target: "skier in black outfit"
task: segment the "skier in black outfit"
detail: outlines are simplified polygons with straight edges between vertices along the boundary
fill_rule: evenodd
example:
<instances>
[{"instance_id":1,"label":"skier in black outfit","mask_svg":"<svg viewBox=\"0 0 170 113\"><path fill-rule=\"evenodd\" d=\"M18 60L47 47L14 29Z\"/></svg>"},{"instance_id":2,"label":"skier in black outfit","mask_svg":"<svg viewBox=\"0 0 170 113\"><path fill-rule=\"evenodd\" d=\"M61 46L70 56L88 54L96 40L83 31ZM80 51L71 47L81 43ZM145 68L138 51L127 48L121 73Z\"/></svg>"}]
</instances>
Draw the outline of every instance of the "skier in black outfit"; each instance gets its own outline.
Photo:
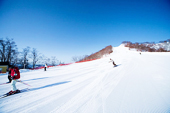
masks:
<instances>
[{"instance_id":1,"label":"skier in black outfit","mask_svg":"<svg viewBox=\"0 0 170 113\"><path fill-rule=\"evenodd\" d=\"M112 62L114 66L116 66L115 62L110 58L110 61L108 62Z\"/></svg>"},{"instance_id":2,"label":"skier in black outfit","mask_svg":"<svg viewBox=\"0 0 170 113\"><path fill-rule=\"evenodd\" d=\"M45 64L44 71L46 71L47 65L48 64Z\"/></svg>"},{"instance_id":3,"label":"skier in black outfit","mask_svg":"<svg viewBox=\"0 0 170 113\"><path fill-rule=\"evenodd\" d=\"M8 72L8 78L9 82L6 83L11 83L12 80L11 75L11 67L9 67Z\"/></svg>"}]
</instances>

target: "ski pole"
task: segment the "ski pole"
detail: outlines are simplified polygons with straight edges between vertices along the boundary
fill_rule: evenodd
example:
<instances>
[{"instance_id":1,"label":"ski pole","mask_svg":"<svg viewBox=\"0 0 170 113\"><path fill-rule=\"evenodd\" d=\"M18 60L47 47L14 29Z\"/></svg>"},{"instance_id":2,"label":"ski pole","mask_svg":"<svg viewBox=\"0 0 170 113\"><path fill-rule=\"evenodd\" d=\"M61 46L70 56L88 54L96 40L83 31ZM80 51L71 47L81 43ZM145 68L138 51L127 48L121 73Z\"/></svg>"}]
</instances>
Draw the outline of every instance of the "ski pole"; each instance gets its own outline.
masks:
<instances>
[{"instance_id":1,"label":"ski pole","mask_svg":"<svg viewBox=\"0 0 170 113\"><path fill-rule=\"evenodd\" d=\"M19 82L23 84L27 85L31 87L32 86L20 80L17 80L17 82Z\"/></svg>"},{"instance_id":2,"label":"ski pole","mask_svg":"<svg viewBox=\"0 0 170 113\"><path fill-rule=\"evenodd\" d=\"M9 84L8 82L6 83L1 83L0 85Z\"/></svg>"}]
</instances>

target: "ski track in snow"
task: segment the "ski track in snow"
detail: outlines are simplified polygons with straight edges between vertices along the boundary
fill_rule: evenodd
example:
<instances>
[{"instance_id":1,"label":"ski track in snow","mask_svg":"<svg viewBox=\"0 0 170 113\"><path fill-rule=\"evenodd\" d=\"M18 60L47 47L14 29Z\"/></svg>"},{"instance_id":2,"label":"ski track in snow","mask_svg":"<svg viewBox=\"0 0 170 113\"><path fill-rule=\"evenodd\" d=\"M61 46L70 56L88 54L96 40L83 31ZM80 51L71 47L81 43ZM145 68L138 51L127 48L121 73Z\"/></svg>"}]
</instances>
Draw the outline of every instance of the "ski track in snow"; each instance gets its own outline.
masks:
<instances>
[{"instance_id":1,"label":"ski track in snow","mask_svg":"<svg viewBox=\"0 0 170 113\"><path fill-rule=\"evenodd\" d=\"M97 60L88 62L71 64L71 65L59 67L48 68L46 72L42 69L34 71L22 72L21 75L21 80L31 85L30 90L25 92L7 97L0 100L0 113L33 113L37 112L46 113L128 113L170 113L170 79L169 70L170 60L169 62L170 53L142 53L142 55L135 51L130 51L124 47L121 46L113 48L113 52L110 56ZM11 86L9 85L0 85L1 95L9 91ZM7 81L7 75L0 75L0 83ZM110 58L114 58L115 63L119 65L117 67L113 67L112 63L108 63ZM22 84L17 82L17 88L23 89L29 86Z\"/></svg>"}]
</instances>

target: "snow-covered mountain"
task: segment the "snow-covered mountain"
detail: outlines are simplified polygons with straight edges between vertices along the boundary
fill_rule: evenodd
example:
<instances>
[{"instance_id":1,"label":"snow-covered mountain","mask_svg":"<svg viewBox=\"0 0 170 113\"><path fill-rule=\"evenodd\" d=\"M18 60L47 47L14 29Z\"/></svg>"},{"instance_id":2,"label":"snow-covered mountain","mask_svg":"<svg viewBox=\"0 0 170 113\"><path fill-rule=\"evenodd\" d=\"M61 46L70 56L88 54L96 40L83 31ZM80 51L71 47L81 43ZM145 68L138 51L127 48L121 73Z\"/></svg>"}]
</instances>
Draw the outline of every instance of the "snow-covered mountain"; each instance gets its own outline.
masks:
<instances>
[{"instance_id":1,"label":"snow-covered mountain","mask_svg":"<svg viewBox=\"0 0 170 113\"><path fill-rule=\"evenodd\" d=\"M152 48L155 48L156 50L160 48L162 48L168 51L170 51L170 43L168 42L164 42L162 43L158 43L153 45Z\"/></svg>"},{"instance_id":2,"label":"snow-covered mountain","mask_svg":"<svg viewBox=\"0 0 170 113\"><path fill-rule=\"evenodd\" d=\"M165 41L160 41L160 43L149 42L139 43L135 42L137 43L133 43L129 41L125 41L121 43L123 44L126 46L124 47L129 47L129 49L136 49L137 51L148 52L170 52L170 39L169 39Z\"/></svg>"},{"instance_id":3,"label":"snow-covered mountain","mask_svg":"<svg viewBox=\"0 0 170 113\"><path fill-rule=\"evenodd\" d=\"M170 70L169 71L170 63L170 52L162 52L164 53L156 52L144 52L140 55L138 51L131 51L127 48L122 45L118 47L114 47L113 52L109 56L96 60L87 62L79 63L75 63L70 65L62 66L57 66L52 68L48 68L46 72L43 69L32 71L21 70L21 80L28 84L32 87L19 83L16 84L18 89L22 89L29 88L29 91L17 94L1 99L0 100L0 113L68 113L169 113L170 111ZM7 92L11 89L10 83L5 85L0 85L0 95L1 95ZM0 74L0 83L8 82L7 74ZM117 67L113 67L112 63L108 63L110 58L112 58L118 66Z\"/></svg>"}]
</instances>

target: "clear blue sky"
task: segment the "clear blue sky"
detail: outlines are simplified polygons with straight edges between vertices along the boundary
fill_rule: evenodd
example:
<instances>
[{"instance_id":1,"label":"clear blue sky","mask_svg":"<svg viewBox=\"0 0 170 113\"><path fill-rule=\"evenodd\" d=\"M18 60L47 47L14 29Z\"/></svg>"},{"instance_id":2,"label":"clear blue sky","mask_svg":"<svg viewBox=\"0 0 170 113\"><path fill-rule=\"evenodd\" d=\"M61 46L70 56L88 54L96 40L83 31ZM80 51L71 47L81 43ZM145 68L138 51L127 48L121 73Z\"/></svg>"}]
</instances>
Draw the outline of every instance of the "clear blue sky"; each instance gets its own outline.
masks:
<instances>
[{"instance_id":1,"label":"clear blue sky","mask_svg":"<svg viewBox=\"0 0 170 113\"><path fill-rule=\"evenodd\" d=\"M17 45L20 51L28 46L32 48L35 48L41 53L48 57L56 56L58 60L65 62L71 62L73 56L89 55L109 45L115 46L119 46L123 41L140 42L158 42L163 40L170 39L170 0L0 0L0 38L13 38Z\"/></svg>"}]
</instances>

